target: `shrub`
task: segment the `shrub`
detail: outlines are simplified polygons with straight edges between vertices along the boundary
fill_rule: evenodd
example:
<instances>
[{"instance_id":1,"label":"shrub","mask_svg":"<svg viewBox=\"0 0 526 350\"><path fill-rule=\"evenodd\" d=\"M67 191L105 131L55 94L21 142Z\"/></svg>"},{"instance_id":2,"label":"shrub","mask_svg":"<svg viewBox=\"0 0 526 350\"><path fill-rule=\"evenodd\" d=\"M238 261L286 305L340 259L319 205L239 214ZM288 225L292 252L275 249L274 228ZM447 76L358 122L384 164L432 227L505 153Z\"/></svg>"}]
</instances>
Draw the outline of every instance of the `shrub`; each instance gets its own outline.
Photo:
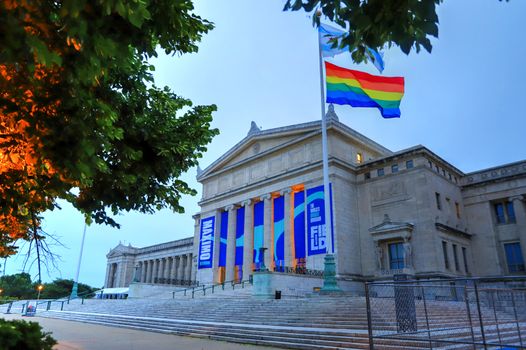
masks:
<instances>
[{"instance_id":1,"label":"shrub","mask_svg":"<svg viewBox=\"0 0 526 350\"><path fill-rule=\"evenodd\" d=\"M0 319L0 350L17 350L21 349L28 350L52 350L52 347L57 343L55 339L50 336L51 333L43 332L42 328L37 322L28 322L21 320L9 320Z\"/></svg>"}]
</instances>

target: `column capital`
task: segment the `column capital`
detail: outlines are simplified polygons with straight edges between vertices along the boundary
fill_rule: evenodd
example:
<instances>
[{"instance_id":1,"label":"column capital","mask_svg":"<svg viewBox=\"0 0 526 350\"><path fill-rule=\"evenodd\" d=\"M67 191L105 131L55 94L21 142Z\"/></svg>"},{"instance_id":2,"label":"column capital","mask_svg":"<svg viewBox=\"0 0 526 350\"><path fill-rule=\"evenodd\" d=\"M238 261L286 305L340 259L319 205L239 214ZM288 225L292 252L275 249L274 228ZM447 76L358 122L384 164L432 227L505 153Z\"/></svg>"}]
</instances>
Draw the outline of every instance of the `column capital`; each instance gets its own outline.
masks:
<instances>
[{"instance_id":1,"label":"column capital","mask_svg":"<svg viewBox=\"0 0 526 350\"><path fill-rule=\"evenodd\" d=\"M223 208L225 209L223 210L227 211L231 211L235 209L235 206L233 205L229 205Z\"/></svg>"},{"instance_id":2,"label":"column capital","mask_svg":"<svg viewBox=\"0 0 526 350\"><path fill-rule=\"evenodd\" d=\"M200 213L198 213L193 215L192 214L192 218L195 220L199 220L200 218Z\"/></svg>"},{"instance_id":3,"label":"column capital","mask_svg":"<svg viewBox=\"0 0 526 350\"><path fill-rule=\"evenodd\" d=\"M260 195L260 199L261 201L270 200L272 196L270 195L272 194L269 193L265 194L261 196Z\"/></svg>"},{"instance_id":4,"label":"column capital","mask_svg":"<svg viewBox=\"0 0 526 350\"><path fill-rule=\"evenodd\" d=\"M525 200L524 195L517 195L509 197L509 200L512 201L523 201Z\"/></svg>"},{"instance_id":5,"label":"column capital","mask_svg":"<svg viewBox=\"0 0 526 350\"><path fill-rule=\"evenodd\" d=\"M291 189L289 188L285 188L287 189L283 189L279 192L281 196L291 193Z\"/></svg>"},{"instance_id":6,"label":"column capital","mask_svg":"<svg viewBox=\"0 0 526 350\"><path fill-rule=\"evenodd\" d=\"M252 204L252 200L250 199L246 199L248 200L245 200L241 202L241 206L250 206Z\"/></svg>"}]
</instances>

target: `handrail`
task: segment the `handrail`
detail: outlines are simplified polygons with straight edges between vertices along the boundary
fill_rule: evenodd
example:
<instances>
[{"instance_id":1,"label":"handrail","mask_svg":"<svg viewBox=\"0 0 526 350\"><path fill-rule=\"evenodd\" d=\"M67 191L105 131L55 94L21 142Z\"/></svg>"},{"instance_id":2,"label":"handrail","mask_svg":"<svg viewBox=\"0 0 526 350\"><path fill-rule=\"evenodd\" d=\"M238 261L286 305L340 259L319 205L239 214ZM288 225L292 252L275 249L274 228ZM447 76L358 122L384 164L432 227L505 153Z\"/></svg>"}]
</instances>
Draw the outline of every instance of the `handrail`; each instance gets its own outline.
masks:
<instances>
[{"instance_id":1,"label":"handrail","mask_svg":"<svg viewBox=\"0 0 526 350\"><path fill-rule=\"evenodd\" d=\"M175 299L175 293L181 293L185 296L187 295L187 291L191 291L192 295L192 298L194 298L195 292L203 291L203 295L206 295L206 290L210 290L214 293L216 287L221 287L222 290L224 290L226 284L230 284L233 290L235 289L235 285L241 284L242 288L244 288L246 282L252 284L252 279L248 279L250 280L245 280L241 281L235 280L227 281L210 285L207 286L203 284L202 286L197 287L187 288L182 290L172 291L172 298Z\"/></svg>"},{"instance_id":2,"label":"handrail","mask_svg":"<svg viewBox=\"0 0 526 350\"><path fill-rule=\"evenodd\" d=\"M95 295L100 291L104 289L98 289L100 290L92 291L88 291L78 294L77 295L77 296L72 298L71 295L65 296L67 297L62 297L55 299L49 300L45 300L37 301L35 305L36 309L38 309L38 305L46 304L46 311L50 310L52 302L53 303L61 303L61 311L63 310L64 304L65 303L69 304L71 300L80 299L81 299L81 304L83 305L84 304L85 296L93 294Z\"/></svg>"},{"instance_id":3,"label":"handrail","mask_svg":"<svg viewBox=\"0 0 526 350\"><path fill-rule=\"evenodd\" d=\"M9 314L14 304L18 303L22 303L22 309L21 313L23 314L34 300L35 304L35 313L39 305L46 305L46 311L50 310L52 303L61 303L61 312L64 307L64 303L69 304L71 300L79 299L83 300L81 302L83 305L87 295L94 294L102 290L99 290L94 291L89 291L82 293L78 294L77 296L72 299L70 295L62 297L55 299L33 300L35 299L29 300L16 300L7 302L0 305L9 304L7 309L6 314Z\"/></svg>"}]
</instances>

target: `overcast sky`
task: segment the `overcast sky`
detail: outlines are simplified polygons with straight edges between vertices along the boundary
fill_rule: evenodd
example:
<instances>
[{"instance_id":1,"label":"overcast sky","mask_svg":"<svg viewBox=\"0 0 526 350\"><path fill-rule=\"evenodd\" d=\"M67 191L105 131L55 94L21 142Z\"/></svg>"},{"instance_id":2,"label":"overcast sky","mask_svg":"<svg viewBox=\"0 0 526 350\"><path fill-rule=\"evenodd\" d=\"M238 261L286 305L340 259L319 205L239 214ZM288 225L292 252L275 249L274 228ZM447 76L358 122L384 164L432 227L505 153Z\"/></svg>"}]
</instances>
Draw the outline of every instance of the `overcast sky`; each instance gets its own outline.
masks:
<instances>
[{"instance_id":1,"label":"overcast sky","mask_svg":"<svg viewBox=\"0 0 526 350\"><path fill-rule=\"evenodd\" d=\"M524 62L526 54L526 22L522 19L526 12L526 1L501 2L497 0L446 0L439 8L439 39L433 41L433 52L405 55L397 48L386 51L384 76L405 76L405 95L401 104L401 119L382 119L377 109L354 109L348 106L336 106L336 112L343 123L394 151L420 144L424 145L464 172L468 172L526 159L526 115L524 111L526 72ZM215 23L216 28L204 37L198 53L179 57L161 57L155 61L157 86L167 85L178 94L191 99L196 104L217 104L213 125L222 133L214 139L201 163L203 169L245 136L252 120L265 129L317 120L321 118L320 105L317 32L313 29L310 18L303 12L281 12L284 1L242 0L196 1L196 13ZM197 203L201 195L201 187L195 180L195 168L182 178L199 191L197 197L184 197L182 203L186 210L183 215L164 210L152 216L128 212L117 218L122 225L121 230L95 225L88 228L79 281L100 287L104 284L107 252L121 242L139 247L193 236L193 214L199 211ZM46 281L59 277L74 278L84 223L82 216L66 204L63 209L45 214L44 229L60 238L65 247L56 247L55 251L63 257L58 269L43 276ZM355 66L346 53L331 61L336 64L377 74L372 64ZM7 259L7 274L21 272L23 255ZM34 266L30 274L37 275Z\"/></svg>"}]
</instances>

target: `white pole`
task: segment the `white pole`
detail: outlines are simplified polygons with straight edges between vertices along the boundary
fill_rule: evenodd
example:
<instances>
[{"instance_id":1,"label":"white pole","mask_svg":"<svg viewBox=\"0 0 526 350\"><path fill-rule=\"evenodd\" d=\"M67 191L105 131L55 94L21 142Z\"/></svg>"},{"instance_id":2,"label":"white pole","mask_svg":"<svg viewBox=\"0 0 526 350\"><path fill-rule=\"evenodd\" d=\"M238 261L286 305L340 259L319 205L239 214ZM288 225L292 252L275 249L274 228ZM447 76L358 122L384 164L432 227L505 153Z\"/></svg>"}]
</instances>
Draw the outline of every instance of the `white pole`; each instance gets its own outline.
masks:
<instances>
[{"instance_id":1,"label":"white pole","mask_svg":"<svg viewBox=\"0 0 526 350\"><path fill-rule=\"evenodd\" d=\"M77 298L78 294L78 281L81 263L83 252L84 243L85 239L87 225L85 222L85 224L82 237L80 250L78 262L77 267L76 274L74 282L72 289L71 296L72 299Z\"/></svg>"},{"instance_id":2,"label":"white pole","mask_svg":"<svg viewBox=\"0 0 526 350\"><path fill-rule=\"evenodd\" d=\"M78 283L79 274L80 270L81 262L83 253L84 241L85 241L86 229L87 225L85 224L83 232L82 240L81 241L81 245L78 263L76 272L76 276L74 282L77 283Z\"/></svg>"},{"instance_id":3,"label":"white pole","mask_svg":"<svg viewBox=\"0 0 526 350\"><path fill-rule=\"evenodd\" d=\"M320 82L321 101L322 121L322 151L323 173L324 197L324 209L325 217L327 254L332 254L332 218L330 214L330 194L328 162L327 126L326 120L325 103L324 74L321 41L321 34L318 29L319 58Z\"/></svg>"}]
</instances>

